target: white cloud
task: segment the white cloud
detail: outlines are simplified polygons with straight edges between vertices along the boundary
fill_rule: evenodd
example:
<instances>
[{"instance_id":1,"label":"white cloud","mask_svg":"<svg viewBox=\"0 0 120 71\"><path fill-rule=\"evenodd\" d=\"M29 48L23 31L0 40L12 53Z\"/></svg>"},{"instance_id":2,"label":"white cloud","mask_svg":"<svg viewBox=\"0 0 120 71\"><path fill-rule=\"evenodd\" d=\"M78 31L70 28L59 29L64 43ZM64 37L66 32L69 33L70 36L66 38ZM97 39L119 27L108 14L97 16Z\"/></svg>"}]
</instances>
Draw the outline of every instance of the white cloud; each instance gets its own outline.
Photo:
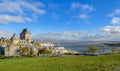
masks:
<instances>
[{"instance_id":1,"label":"white cloud","mask_svg":"<svg viewBox=\"0 0 120 71\"><path fill-rule=\"evenodd\" d=\"M1 3L0 4L0 13L5 13L3 12L8 13L6 12L14 13L19 12L17 13L22 13L23 11L19 4L15 2L10 1L6 1Z\"/></svg>"},{"instance_id":2,"label":"white cloud","mask_svg":"<svg viewBox=\"0 0 120 71\"><path fill-rule=\"evenodd\" d=\"M78 40L83 38L83 36L87 36L89 34L85 31L66 31L62 32L54 32L42 34L39 34L33 37L35 39L44 39L57 40Z\"/></svg>"},{"instance_id":3,"label":"white cloud","mask_svg":"<svg viewBox=\"0 0 120 71\"><path fill-rule=\"evenodd\" d=\"M7 24L11 22L15 22L19 23L24 22L24 19L23 18L19 16L15 16L5 15L0 15L0 23L4 23Z\"/></svg>"},{"instance_id":4,"label":"white cloud","mask_svg":"<svg viewBox=\"0 0 120 71\"><path fill-rule=\"evenodd\" d=\"M31 3L37 7L45 7L45 5L41 2L37 2L39 1L35 2L31 1L33 2Z\"/></svg>"},{"instance_id":5,"label":"white cloud","mask_svg":"<svg viewBox=\"0 0 120 71\"><path fill-rule=\"evenodd\" d=\"M119 31L120 27L120 26L106 26L102 28L101 27L98 31L100 32L96 33L92 33L85 31L71 31L57 32L46 33L42 34L38 34L33 37L33 39L37 39L48 40L70 40L85 41L120 41L120 29Z\"/></svg>"},{"instance_id":6,"label":"white cloud","mask_svg":"<svg viewBox=\"0 0 120 71\"><path fill-rule=\"evenodd\" d=\"M84 4L77 2L73 2L71 5L71 9L73 13L74 11L77 15L76 16L74 15L76 18L84 19L88 19L90 13L92 13L95 9L92 5Z\"/></svg>"},{"instance_id":7,"label":"white cloud","mask_svg":"<svg viewBox=\"0 0 120 71\"><path fill-rule=\"evenodd\" d=\"M18 5L19 3L21 7L22 6L25 8L31 9L34 13L41 14L45 14L45 11L41 9L40 9L34 5L27 2L22 1L18 1ZM41 3L40 2L40 4L41 4Z\"/></svg>"},{"instance_id":8,"label":"white cloud","mask_svg":"<svg viewBox=\"0 0 120 71\"><path fill-rule=\"evenodd\" d=\"M30 22L34 20L30 18L24 18L25 21Z\"/></svg>"},{"instance_id":9,"label":"white cloud","mask_svg":"<svg viewBox=\"0 0 120 71\"><path fill-rule=\"evenodd\" d=\"M120 9L116 9L110 14L109 15L110 17L114 17L115 16L120 15Z\"/></svg>"},{"instance_id":10,"label":"white cloud","mask_svg":"<svg viewBox=\"0 0 120 71\"><path fill-rule=\"evenodd\" d=\"M90 12L94 11L94 7L87 4L84 5L83 4L81 8L86 11Z\"/></svg>"},{"instance_id":11,"label":"white cloud","mask_svg":"<svg viewBox=\"0 0 120 71\"><path fill-rule=\"evenodd\" d=\"M120 18L118 17L113 17L111 21L112 24L120 24Z\"/></svg>"},{"instance_id":12,"label":"white cloud","mask_svg":"<svg viewBox=\"0 0 120 71\"><path fill-rule=\"evenodd\" d=\"M108 40L120 41L120 29L119 31L120 27L120 26L106 26L100 29L102 32L100 34L100 35L104 35L100 38L104 38L104 40L110 41ZM106 33L103 33L104 32Z\"/></svg>"},{"instance_id":13,"label":"white cloud","mask_svg":"<svg viewBox=\"0 0 120 71\"><path fill-rule=\"evenodd\" d=\"M89 17L85 14L81 14L80 17L82 19L87 19Z\"/></svg>"},{"instance_id":14,"label":"white cloud","mask_svg":"<svg viewBox=\"0 0 120 71\"><path fill-rule=\"evenodd\" d=\"M100 29L100 30L105 32L114 33L120 33L120 26L106 26Z\"/></svg>"},{"instance_id":15,"label":"white cloud","mask_svg":"<svg viewBox=\"0 0 120 71\"><path fill-rule=\"evenodd\" d=\"M2 23L7 24L13 22L20 23L29 22L33 20L29 18L24 18L20 16L16 16L6 15L0 15L0 23Z\"/></svg>"},{"instance_id":16,"label":"white cloud","mask_svg":"<svg viewBox=\"0 0 120 71\"><path fill-rule=\"evenodd\" d=\"M92 5L77 3L79 2L73 2L71 5L71 9L74 10L75 9L79 9L85 12L90 12L94 11L94 7Z\"/></svg>"},{"instance_id":17,"label":"white cloud","mask_svg":"<svg viewBox=\"0 0 120 71\"><path fill-rule=\"evenodd\" d=\"M111 18L112 16L111 23L114 25L119 25L120 23L120 9L116 9L110 14L109 15Z\"/></svg>"},{"instance_id":18,"label":"white cloud","mask_svg":"<svg viewBox=\"0 0 120 71\"><path fill-rule=\"evenodd\" d=\"M43 3L39 2L34 2L30 3L29 1L21 0L14 0L16 1L10 0L3 0L5 1L1 1L0 4L0 24L6 24L7 22L7 24L12 22L21 23L28 22L32 22L33 20L37 20L35 19L39 16L38 15L42 14L42 15L46 13L45 9L44 11L43 9L45 5ZM35 17L31 16L34 15L33 14L37 16ZM42 6L42 10L41 8Z\"/></svg>"}]
</instances>

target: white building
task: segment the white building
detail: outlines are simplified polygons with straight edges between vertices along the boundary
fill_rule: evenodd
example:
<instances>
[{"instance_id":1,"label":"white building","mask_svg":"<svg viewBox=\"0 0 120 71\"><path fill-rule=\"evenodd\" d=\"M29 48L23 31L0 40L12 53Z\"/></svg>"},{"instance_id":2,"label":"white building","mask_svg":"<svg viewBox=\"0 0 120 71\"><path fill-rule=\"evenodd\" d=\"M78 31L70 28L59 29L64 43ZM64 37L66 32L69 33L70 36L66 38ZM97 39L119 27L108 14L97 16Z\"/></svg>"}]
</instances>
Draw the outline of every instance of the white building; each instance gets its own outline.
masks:
<instances>
[{"instance_id":1,"label":"white building","mask_svg":"<svg viewBox=\"0 0 120 71\"><path fill-rule=\"evenodd\" d=\"M17 46L12 46L8 45L5 49L5 56L20 56L20 52L17 50L21 47Z\"/></svg>"}]
</instances>

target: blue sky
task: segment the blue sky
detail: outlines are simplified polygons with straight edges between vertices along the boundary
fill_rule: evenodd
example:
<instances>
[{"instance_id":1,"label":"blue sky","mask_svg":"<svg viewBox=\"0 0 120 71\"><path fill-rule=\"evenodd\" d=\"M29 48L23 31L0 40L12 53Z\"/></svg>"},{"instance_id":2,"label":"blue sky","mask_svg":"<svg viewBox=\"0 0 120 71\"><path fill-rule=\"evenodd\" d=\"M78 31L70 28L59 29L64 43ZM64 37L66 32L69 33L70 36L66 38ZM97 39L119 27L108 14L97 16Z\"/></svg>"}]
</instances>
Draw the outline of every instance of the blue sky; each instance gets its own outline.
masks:
<instances>
[{"instance_id":1,"label":"blue sky","mask_svg":"<svg viewBox=\"0 0 120 71\"><path fill-rule=\"evenodd\" d=\"M18 34L23 30L21 29L27 28L31 31L32 35L33 38L38 39L49 39L72 40L99 40L97 41L106 40L120 40L119 36L120 36L120 12L120 0L0 0L0 32L1 36L0 37L4 36L5 37L11 36L14 33ZM102 36L102 39L98 39L101 38Z\"/></svg>"}]
</instances>

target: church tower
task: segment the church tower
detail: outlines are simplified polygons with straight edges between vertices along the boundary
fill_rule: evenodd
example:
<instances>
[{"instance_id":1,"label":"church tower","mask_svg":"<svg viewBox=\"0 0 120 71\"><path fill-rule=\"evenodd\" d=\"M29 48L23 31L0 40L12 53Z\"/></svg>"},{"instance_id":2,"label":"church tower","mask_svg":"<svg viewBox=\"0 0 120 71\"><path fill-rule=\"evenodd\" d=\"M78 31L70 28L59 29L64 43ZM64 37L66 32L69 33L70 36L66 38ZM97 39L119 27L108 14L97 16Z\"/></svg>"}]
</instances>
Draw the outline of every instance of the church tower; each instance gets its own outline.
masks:
<instances>
[{"instance_id":1,"label":"church tower","mask_svg":"<svg viewBox=\"0 0 120 71\"><path fill-rule=\"evenodd\" d=\"M20 40L25 40L29 42L31 42L31 33L27 30L29 29L23 29L23 30L20 34Z\"/></svg>"}]
</instances>

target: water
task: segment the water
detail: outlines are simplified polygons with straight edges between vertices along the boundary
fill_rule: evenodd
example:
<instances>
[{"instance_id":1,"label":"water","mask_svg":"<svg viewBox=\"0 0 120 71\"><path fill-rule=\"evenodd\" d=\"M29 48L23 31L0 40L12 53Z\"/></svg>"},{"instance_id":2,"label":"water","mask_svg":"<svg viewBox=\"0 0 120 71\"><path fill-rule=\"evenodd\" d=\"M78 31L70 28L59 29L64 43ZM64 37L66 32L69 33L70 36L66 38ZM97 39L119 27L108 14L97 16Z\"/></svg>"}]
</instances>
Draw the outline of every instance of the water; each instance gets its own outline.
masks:
<instances>
[{"instance_id":1,"label":"water","mask_svg":"<svg viewBox=\"0 0 120 71\"><path fill-rule=\"evenodd\" d=\"M89 45L90 46L93 46L94 45L99 47L99 49L98 53L102 53L104 48L103 42L59 42L60 46L62 46L66 48L67 49L76 51L81 52L88 50ZM111 52L112 47L108 46L107 47L106 49L105 47L105 51L106 53Z\"/></svg>"}]
</instances>

